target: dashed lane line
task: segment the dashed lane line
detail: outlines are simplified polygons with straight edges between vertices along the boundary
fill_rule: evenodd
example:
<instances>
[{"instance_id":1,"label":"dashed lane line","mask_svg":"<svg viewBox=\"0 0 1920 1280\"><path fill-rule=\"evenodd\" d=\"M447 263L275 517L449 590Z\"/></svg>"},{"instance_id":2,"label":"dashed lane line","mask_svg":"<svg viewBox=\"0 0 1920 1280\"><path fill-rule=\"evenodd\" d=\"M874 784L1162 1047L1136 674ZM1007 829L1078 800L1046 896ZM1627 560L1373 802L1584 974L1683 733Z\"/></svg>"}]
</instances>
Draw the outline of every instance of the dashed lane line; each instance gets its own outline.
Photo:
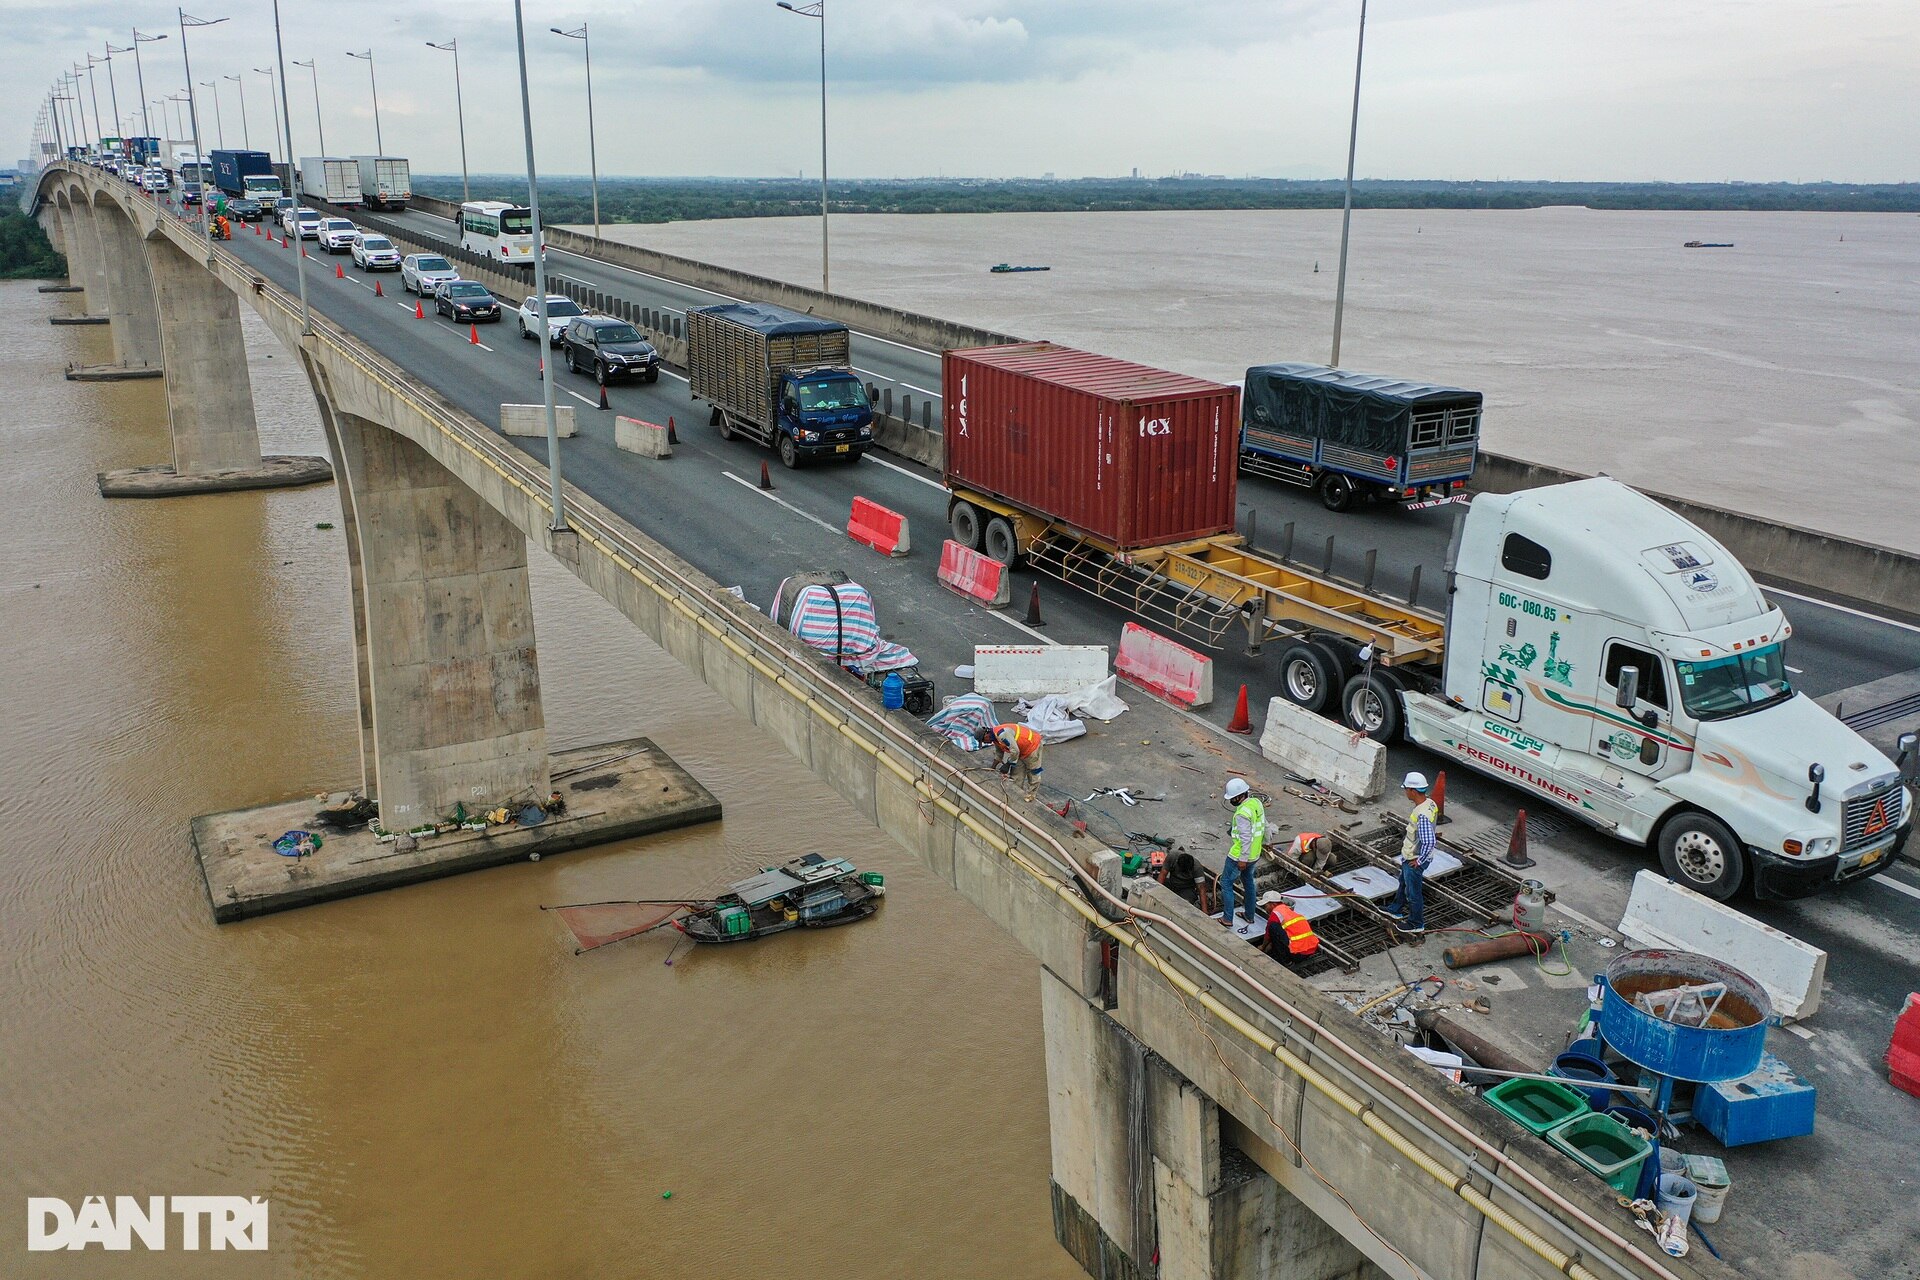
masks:
<instances>
[{"instance_id":1,"label":"dashed lane line","mask_svg":"<svg viewBox=\"0 0 1920 1280\"><path fill-rule=\"evenodd\" d=\"M779 505L822 528L838 538L845 538L845 531L784 500L772 491L760 489L756 483L729 471L722 471L726 478L756 494Z\"/></svg>"}]
</instances>

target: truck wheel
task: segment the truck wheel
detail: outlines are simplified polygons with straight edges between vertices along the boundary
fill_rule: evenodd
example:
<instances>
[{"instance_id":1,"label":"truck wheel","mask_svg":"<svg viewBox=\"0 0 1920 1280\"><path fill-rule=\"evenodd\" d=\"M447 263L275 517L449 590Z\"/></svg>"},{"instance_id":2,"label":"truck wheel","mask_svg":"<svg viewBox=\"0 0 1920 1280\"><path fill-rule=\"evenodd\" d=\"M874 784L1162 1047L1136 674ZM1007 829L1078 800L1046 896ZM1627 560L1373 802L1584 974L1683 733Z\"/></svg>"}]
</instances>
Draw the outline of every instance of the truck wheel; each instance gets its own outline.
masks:
<instances>
[{"instance_id":1,"label":"truck wheel","mask_svg":"<svg viewBox=\"0 0 1920 1280\"><path fill-rule=\"evenodd\" d=\"M1281 690L1287 700L1311 712L1319 713L1327 707L1339 685L1339 670L1322 648L1311 643L1298 642L1288 646L1281 656Z\"/></svg>"},{"instance_id":2,"label":"truck wheel","mask_svg":"<svg viewBox=\"0 0 1920 1280\"><path fill-rule=\"evenodd\" d=\"M984 554L1006 566L1013 567L1018 559L1018 544L1013 524L1003 516L993 516L987 521L984 532L983 550Z\"/></svg>"},{"instance_id":3,"label":"truck wheel","mask_svg":"<svg viewBox=\"0 0 1920 1280\"><path fill-rule=\"evenodd\" d=\"M789 469L796 469L802 464L795 442L791 436L782 434L778 443L778 451L779 457L784 466Z\"/></svg>"},{"instance_id":4,"label":"truck wheel","mask_svg":"<svg viewBox=\"0 0 1920 1280\"><path fill-rule=\"evenodd\" d=\"M981 541L981 520L979 510L970 503L962 501L955 503L950 513L950 526L954 541L972 550L979 550Z\"/></svg>"},{"instance_id":5,"label":"truck wheel","mask_svg":"<svg viewBox=\"0 0 1920 1280\"><path fill-rule=\"evenodd\" d=\"M1719 901L1730 900L1745 880L1746 854L1735 834L1715 817L1699 811L1686 811L1672 818L1661 829L1658 844L1662 866L1668 876L1681 885Z\"/></svg>"},{"instance_id":6,"label":"truck wheel","mask_svg":"<svg viewBox=\"0 0 1920 1280\"><path fill-rule=\"evenodd\" d=\"M1356 674L1347 681L1341 695L1342 718L1349 728L1362 732L1375 741L1389 743L1397 741L1401 735L1404 714L1401 699L1405 684L1390 669L1378 668Z\"/></svg>"},{"instance_id":7,"label":"truck wheel","mask_svg":"<svg viewBox=\"0 0 1920 1280\"><path fill-rule=\"evenodd\" d=\"M1342 474L1329 474L1323 478L1319 485L1319 495L1324 507L1332 512L1347 512L1357 505L1358 493L1352 479Z\"/></svg>"}]
</instances>

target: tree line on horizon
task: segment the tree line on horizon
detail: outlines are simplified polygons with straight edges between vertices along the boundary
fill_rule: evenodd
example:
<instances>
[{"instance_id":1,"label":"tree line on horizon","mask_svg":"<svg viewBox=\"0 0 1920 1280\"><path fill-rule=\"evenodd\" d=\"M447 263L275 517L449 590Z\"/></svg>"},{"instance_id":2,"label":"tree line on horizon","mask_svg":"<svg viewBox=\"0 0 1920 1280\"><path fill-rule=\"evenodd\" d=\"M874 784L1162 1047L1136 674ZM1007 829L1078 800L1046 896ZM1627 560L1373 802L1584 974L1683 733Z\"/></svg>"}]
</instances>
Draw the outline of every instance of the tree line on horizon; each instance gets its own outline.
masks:
<instances>
[{"instance_id":1,"label":"tree line on horizon","mask_svg":"<svg viewBox=\"0 0 1920 1280\"><path fill-rule=\"evenodd\" d=\"M1341 180L1233 179L1096 179L1013 179L845 180L831 183L830 206L835 214L863 214L1323 209L1340 207L1345 196ZM1920 212L1920 184L1680 183L1369 180L1354 183L1356 209L1522 209L1572 205L1609 210L1717 211ZM600 201L602 222L654 223L711 219L818 215L819 182L794 179L601 178ZM554 225L588 223L593 218L590 180L572 176L541 179L543 220ZM526 179L502 175L475 175L472 185L474 197L526 202ZM415 174L414 190L434 198L460 200L461 180L456 176Z\"/></svg>"}]
</instances>

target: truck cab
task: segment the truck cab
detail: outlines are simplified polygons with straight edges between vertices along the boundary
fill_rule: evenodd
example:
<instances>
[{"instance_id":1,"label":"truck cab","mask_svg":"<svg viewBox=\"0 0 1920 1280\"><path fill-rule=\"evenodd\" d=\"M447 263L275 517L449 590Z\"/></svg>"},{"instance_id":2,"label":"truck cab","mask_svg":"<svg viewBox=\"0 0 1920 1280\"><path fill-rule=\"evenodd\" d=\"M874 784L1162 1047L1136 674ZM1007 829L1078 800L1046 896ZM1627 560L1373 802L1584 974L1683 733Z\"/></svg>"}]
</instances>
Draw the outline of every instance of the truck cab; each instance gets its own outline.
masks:
<instances>
[{"instance_id":1,"label":"truck cab","mask_svg":"<svg viewBox=\"0 0 1920 1280\"><path fill-rule=\"evenodd\" d=\"M873 410L864 384L847 369L829 368L782 373L779 380L778 430L783 440L791 440L802 457L845 457L866 452Z\"/></svg>"},{"instance_id":2,"label":"truck cab","mask_svg":"<svg viewBox=\"0 0 1920 1280\"><path fill-rule=\"evenodd\" d=\"M1678 883L1723 901L1747 884L1758 897L1800 897L1831 883L1873 875L1895 862L1912 826L1911 782L1884 755L1792 686L1783 650L1792 626L1724 547L1677 515L1617 481L1602 477L1511 494L1477 496L1458 527L1449 560L1447 638L1438 692L1404 694L1407 730L1414 742L1483 772L1505 779L1621 839L1657 847L1665 872Z\"/></svg>"},{"instance_id":3,"label":"truck cab","mask_svg":"<svg viewBox=\"0 0 1920 1280\"><path fill-rule=\"evenodd\" d=\"M723 439L745 438L776 448L784 466L797 467L816 459L856 462L872 445L872 407L868 393L851 366L850 335L847 325L769 304L728 303L686 311L687 361L691 396L711 402L711 420Z\"/></svg>"}]
</instances>

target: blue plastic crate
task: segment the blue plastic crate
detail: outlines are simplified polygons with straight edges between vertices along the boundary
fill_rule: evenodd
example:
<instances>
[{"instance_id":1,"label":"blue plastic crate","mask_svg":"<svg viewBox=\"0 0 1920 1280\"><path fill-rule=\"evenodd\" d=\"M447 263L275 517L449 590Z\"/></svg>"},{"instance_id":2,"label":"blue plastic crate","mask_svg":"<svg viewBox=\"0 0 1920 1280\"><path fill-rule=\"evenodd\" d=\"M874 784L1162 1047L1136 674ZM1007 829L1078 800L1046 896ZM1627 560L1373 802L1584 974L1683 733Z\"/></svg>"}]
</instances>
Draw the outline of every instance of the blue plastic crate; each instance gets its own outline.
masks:
<instances>
[{"instance_id":1,"label":"blue plastic crate","mask_svg":"<svg viewBox=\"0 0 1920 1280\"><path fill-rule=\"evenodd\" d=\"M1764 1053L1756 1071L1736 1079L1698 1085L1693 1102L1693 1119L1728 1147L1810 1134L1814 1131L1817 1089L1772 1053Z\"/></svg>"}]
</instances>

